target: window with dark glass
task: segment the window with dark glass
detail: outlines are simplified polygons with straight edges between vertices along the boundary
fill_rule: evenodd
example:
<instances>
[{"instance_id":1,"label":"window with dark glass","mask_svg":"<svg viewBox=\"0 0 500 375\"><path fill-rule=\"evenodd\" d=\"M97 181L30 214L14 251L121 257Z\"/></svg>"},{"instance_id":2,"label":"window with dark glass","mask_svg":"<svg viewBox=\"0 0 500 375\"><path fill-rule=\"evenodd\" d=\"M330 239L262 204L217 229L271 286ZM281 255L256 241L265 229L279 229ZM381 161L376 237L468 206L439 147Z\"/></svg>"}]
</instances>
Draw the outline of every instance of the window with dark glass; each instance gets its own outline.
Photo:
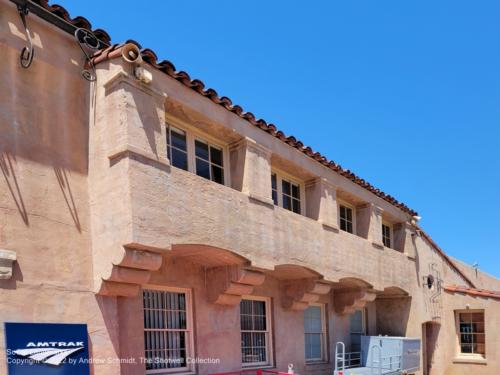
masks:
<instances>
[{"instance_id":1,"label":"window with dark glass","mask_svg":"<svg viewBox=\"0 0 500 375\"><path fill-rule=\"evenodd\" d=\"M350 208L342 205L341 204L339 208L340 212L340 229L347 232L352 233L353 233L353 210Z\"/></svg>"},{"instance_id":2,"label":"window with dark glass","mask_svg":"<svg viewBox=\"0 0 500 375\"><path fill-rule=\"evenodd\" d=\"M383 224L382 225L382 235L383 243L385 247L391 247L391 228L389 225Z\"/></svg>"},{"instance_id":3,"label":"window with dark glass","mask_svg":"<svg viewBox=\"0 0 500 375\"><path fill-rule=\"evenodd\" d=\"M361 349L361 336L366 335L365 314L365 310L356 310L354 314L350 315L350 325L351 347L351 352L359 352Z\"/></svg>"},{"instance_id":4,"label":"window with dark glass","mask_svg":"<svg viewBox=\"0 0 500 375\"><path fill-rule=\"evenodd\" d=\"M200 140L195 140L195 160L196 174L205 178L224 185L224 183L223 149L209 144Z\"/></svg>"},{"instance_id":5,"label":"window with dark glass","mask_svg":"<svg viewBox=\"0 0 500 375\"><path fill-rule=\"evenodd\" d=\"M167 125L166 137L167 135L167 149L168 157L170 161L172 166L186 170L188 170L188 163L187 142L186 133L183 131Z\"/></svg>"},{"instance_id":6,"label":"window with dark glass","mask_svg":"<svg viewBox=\"0 0 500 375\"><path fill-rule=\"evenodd\" d=\"M270 364L269 353L269 326L267 314L266 301L249 299L243 299L240 303L241 346L242 358L242 362L244 366Z\"/></svg>"},{"instance_id":7,"label":"window with dark glass","mask_svg":"<svg viewBox=\"0 0 500 375\"><path fill-rule=\"evenodd\" d=\"M459 325L460 352L463 354L475 354L485 357L485 331L484 312L461 312L458 315Z\"/></svg>"},{"instance_id":8,"label":"window with dark glass","mask_svg":"<svg viewBox=\"0 0 500 375\"><path fill-rule=\"evenodd\" d=\"M275 205L278 205L278 195L277 178L276 174L272 174L271 176L272 190L272 198Z\"/></svg>"},{"instance_id":9,"label":"window with dark glass","mask_svg":"<svg viewBox=\"0 0 500 375\"><path fill-rule=\"evenodd\" d=\"M145 352L146 373L151 374L164 373L160 370L167 370L171 369L179 370L188 367L187 358L193 355L190 350L191 335L189 317L189 301L186 293L155 290L143 290L144 328Z\"/></svg>"},{"instance_id":10,"label":"window with dark glass","mask_svg":"<svg viewBox=\"0 0 500 375\"><path fill-rule=\"evenodd\" d=\"M284 179L282 181L282 207L286 209L301 214L300 197L300 186Z\"/></svg>"}]
</instances>

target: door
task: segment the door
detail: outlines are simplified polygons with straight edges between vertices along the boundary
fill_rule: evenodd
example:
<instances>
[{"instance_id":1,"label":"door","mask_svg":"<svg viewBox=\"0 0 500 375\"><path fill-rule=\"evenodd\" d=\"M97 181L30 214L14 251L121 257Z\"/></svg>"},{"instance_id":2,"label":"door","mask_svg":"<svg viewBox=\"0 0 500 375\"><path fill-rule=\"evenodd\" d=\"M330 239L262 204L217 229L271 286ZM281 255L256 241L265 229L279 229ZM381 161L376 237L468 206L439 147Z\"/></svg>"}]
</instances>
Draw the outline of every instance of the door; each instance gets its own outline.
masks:
<instances>
[{"instance_id":1,"label":"door","mask_svg":"<svg viewBox=\"0 0 500 375\"><path fill-rule=\"evenodd\" d=\"M432 365L433 361L434 353L437 347L437 339L440 326L439 324L432 322L427 322L422 324L422 365L423 375L434 375L432 372Z\"/></svg>"}]
</instances>

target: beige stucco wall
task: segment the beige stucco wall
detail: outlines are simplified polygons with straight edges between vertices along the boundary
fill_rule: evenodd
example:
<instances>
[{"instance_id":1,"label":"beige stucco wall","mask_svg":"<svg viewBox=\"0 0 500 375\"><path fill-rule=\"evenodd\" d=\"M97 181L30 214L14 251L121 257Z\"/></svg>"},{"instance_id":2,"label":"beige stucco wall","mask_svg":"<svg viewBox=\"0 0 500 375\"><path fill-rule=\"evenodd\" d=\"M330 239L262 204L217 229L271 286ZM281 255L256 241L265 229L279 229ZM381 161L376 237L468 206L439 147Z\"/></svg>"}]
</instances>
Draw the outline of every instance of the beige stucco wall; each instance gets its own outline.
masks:
<instances>
[{"instance_id":1,"label":"beige stucco wall","mask_svg":"<svg viewBox=\"0 0 500 375\"><path fill-rule=\"evenodd\" d=\"M265 282L253 290L254 295L271 297L275 368L285 370L293 362L298 373L331 373L334 344L341 339L349 344L349 316L334 313L335 291L321 297L328 310L330 363L306 367L304 362L303 313L282 308L281 281L272 274L279 265L291 264L311 270L336 288L353 287L346 280L356 280L380 293L379 298L368 304L368 334L387 333L421 337L423 323L437 318L441 325L431 374L498 374L500 345L498 341L500 302L442 293L438 303L430 303L431 292L423 288L423 277L433 272L446 284L466 283L421 236L405 243L411 253L374 246L373 240L335 230L335 189L356 197L360 204L374 204L395 221L408 221L408 215L211 102L162 73L151 69L154 83L146 87L130 77L131 67L117 59L99 64L95 113L91 108L92 86L80 76L84 57L73 38L31 14L28 19L36 47L34 63L27 71L18 66L19 51L26 44L21 22L11 1L0 0L0 45L3 62L0 78L0 247L18 253L11 280L0 280L0 321L88 323L92 355L98 357L141 356L143 349L141 297L127 298L95 295L101 285L125 259L125 245L160 255L163 259L161 269L152 271L149 285L187 287L193 291L196 356L221 358L221 366L198 366L199 374L240 369L239 305L225 306L209 303L205 265L172 258L172 252L187 244L199 244L233 252L247 261L246 266L267 274ZM214 184L190 173L169 166L165 156L165 121L167 117L189 124L231 145L248 137L263 149L245 159L246 175L235 161L231 175L242 184L238 189ZM318 220L286 211L265 201L270 166L297 173L302 180L323 179L330 190L320 201L321 190L311 189L307 196L323 207L310 205ZM454 363L456 338L453 310L466 307L485 309L487 324L487 365ZM144 374L143 366L109 365L93 366L93 375ZM410 296L383 299L384 289L398 287ZM477 285L498 290L498 280L479 275ZM6 373L4 334L0 331L0 373ZM463 270L474 280L468 269Z\"/></svg>"},{"instance_id":2,"label":"beige stucco wall","mask_svg":"<svg viewBox=\"0 0 500 375\"><path fill-rule=\"evenodd\" d=\"M92 290L93 279L91 266L88 189L87 184L88 161L89 85L79 74L84 60L80 49L71 37L31 14L27 18L34 42L35 56L32 66L28 69L21 68L19 62L20 51L26 44L23 26L12 2L1 0L0 5L0 53L2 64L0 77L0 248L17 252L12 279L0 281L0 374L6 374L3 322L69 322L88 323L93 352L115 356L118 351L109 338L114 334L116 300L96 298ZM101 374L114 372L111 366Z\"/></svg>"}]
</instances>

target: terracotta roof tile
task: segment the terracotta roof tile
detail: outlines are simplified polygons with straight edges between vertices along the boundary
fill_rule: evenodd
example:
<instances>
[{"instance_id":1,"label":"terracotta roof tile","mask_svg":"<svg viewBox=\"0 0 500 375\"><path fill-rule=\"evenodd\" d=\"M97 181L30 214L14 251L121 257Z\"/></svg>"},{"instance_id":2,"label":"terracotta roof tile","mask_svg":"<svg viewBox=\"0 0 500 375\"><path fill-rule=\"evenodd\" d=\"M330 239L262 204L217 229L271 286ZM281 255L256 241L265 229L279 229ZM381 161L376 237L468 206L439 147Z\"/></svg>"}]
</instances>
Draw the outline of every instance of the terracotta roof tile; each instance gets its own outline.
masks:
<instances>
[{"instance_id":1,"label":"terracotta roof tile","mask_svg":"<svg viewBox=\"0 0 500 375\"><path fill-rule=\"evenodd\" d=\"M444 286L444 290L453 293L460 293L481 297L497 299L500 299L500 291L496 291L481 289L471 288L462 286L454 285L447 285L449 286Z\"/></svg>"},{"instance_id":2,"label":"terracotta roof tile","mask_svg":"<svg viewBox=\"0 0 500 375\"><path fill-rule=\"evenodd\" d=\"M68 11L62 6L56 4L50 5L48 4L48 0L30 0L34 3L39 5L51 13L61 18L70 24L76 27L91 30L94 35L106 44L110 44L111 39L109 35L105 30L99 29L92 29L91 23L85 18L81 16L78 16L72 19Z\"/></svg>"},{"instance_id":3,"label":"terracotta roof tile","mask_svg":"<svg viewBox=\"0 0 500 375\"><path fill-rule=\"evenodd\" d=\"M232 103L231 99L225 96L220 97L214 89L206 88L204 83L198 79L192 79L185 71L176 71L174 64L167 60L159 61L154 51L150 49L142 49L141 54L144 61L190 88L252 124L273 136L302 152L307 156L312 158L326 167L336 172L412 216L416 216L417 212L411 209L391 196L383 192L349 170L342 167L304 144L292 136L287 136L273 124L261 119L257 120L253 113L244 111L243 107ZM92 31L97 37L110 46L95 53L93 57L94 64L109 59L120 56L124 43L111 45L111 38L106 31L99 29L92 30L91 23L84 17L71 18L66 9L58 5L49 5L47 0L31 0L53 14L57 15L76 27L82 27ZM474 288L474 285L433 240L424 231L419 228L425 237L436 250L462 278ZM125 43L133 43L141 49L140 44L133 40L129 40Z\"/></svg>"},{"instance_id":4,"label":"terracotta roof tile","mask_svg":"<svg viewBox=\"0 0 500 375\"><path fill-rule=\"evenodd\" d=\"M440 247L424 230L417 226L417 228L425 239L429 242L432 247L439 253L450 266L450 267L458 273L471 287L475 287L474 283L465 275L465 273L460 270L453 261Z\"/></svg>"},{"instance_id":5,"label":"terracotta roof tile","mask_svg":"<svg viewBox=\"0 0 500 375\"><path fill-rule=\"evenodd\" d=\"M251 112L245 112L241 106L233 104L232 100L227 97L219 95L216 90L209 88L205 88L205 84L200 79L192 79L189 74L183 71L176 71L175 66L168 60L159 61L155 53L149 49L142 49L141 54L144 61L173 78L180 82L187 87L208 98L216 104L220 105L226 109L244 119L254 126L266 132L292 147L296 148L307 156L338 173L346 178L368 190L372 193L412 216L417 215L417 212L411 209L391 196L374 187L363 179L359 177L349 170L342 167L319 153L314 151L293 136L286 136L284 132L278 130L274 124L269 124L263 119L257 119L255 115ZM94 64L118 56L124 44L116 44L104 49L96 52L93 57ZM133 40L129 40L125 43L133 43L141 50L141 45Z\"/></svg>"}]
</instances>

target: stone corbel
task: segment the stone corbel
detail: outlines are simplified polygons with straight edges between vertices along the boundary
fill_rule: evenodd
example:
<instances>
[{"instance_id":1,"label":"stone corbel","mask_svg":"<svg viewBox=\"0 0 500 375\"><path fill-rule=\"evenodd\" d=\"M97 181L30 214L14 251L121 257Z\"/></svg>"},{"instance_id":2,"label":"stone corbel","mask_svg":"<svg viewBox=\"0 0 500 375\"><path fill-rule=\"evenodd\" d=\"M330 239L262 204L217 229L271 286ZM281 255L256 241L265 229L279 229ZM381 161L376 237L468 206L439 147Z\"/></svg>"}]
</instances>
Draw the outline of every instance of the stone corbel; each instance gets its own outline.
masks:
<instances>
[{"instance_id":1,"label":"stone corbel","mask_svg":"<svg viewBox=\"0 0 500 375\"><path fill-rule=\"evenodd\" d=\"M240 302L243 295L248 295L252 293L255 286L261 285L265 279L264 273L252 270L245 269L240 266L221 266L208 269L206 274L207 282L207 296L210 303L226 305L236 305Z\"/></svg>"},{"instance_id":2,"label":"stone corbel","mask_svg":"<svg viewBox=\"0 0 500 375\"><path fill-rule=\"evenodd\" d=\"M329 293L331 286L315 279L300 279L296 280L285 281L282 286L282 305L285 309L298 310L305 310L310 304L318 301L321 295Z\"/></svg>"},{"instance_id":3,"label":"stone corbel","mask_svg":"<svg viewBox=\"0 0 500 375\"><path fill-rule=\"evenodd\" d=\"M375 291L366 289L358 289L360 290L348 291L336 291L334 294L334 302L335 310L338 314L342 315L349 314L353 314L356 310L364 308L368 302L374 301L376 297Z\"/></svg>"},{"instance_id":4,"label":"stone corbel","mask_svg":"<svg viewBox=\"0 0 500 375\"><path fill-rule=\"evenodd\" d=\"M152 251L141 249L136 249L125 246L125 253L122 259L118 262L114 264L110 274L103 279L99 290L97 294L104 296L110 296L135 297L140 289L140 285L146 284L149 280L152 273L161 267L163 259L161 255Z\"/></svg>"},{"instance_id":5,"label":"stone corbel","mask_svg":"<svg viewBox=\"0 0 500 375\"><path fill-rule=\"evenodd\" d=\"M12 276L13 263L17 260L16 252L14 251L0 249L0 279L10 279Z\"/></svg>"}]
</instances>

